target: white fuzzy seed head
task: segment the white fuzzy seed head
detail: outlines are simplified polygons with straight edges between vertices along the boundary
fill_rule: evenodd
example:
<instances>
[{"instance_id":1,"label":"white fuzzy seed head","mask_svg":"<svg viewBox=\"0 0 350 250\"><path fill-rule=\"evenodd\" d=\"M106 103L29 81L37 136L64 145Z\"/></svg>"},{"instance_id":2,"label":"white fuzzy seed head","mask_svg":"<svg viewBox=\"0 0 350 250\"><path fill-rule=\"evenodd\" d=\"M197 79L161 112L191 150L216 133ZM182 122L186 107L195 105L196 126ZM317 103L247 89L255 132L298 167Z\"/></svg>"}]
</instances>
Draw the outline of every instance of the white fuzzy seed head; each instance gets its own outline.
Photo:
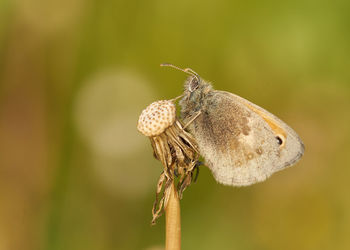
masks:
<instances>
[{"instance_id":1,"label":"white fuzzy seed head","mask_svg":"<svg viewBox=\"0 0 350 250\"><path fill-rule=\"evenodd\" d=\"M143 110L139 118L137 127L140 132L146 136L155 136L161 134L167 128L174 123L176 115L175 111L176 109L175 105L173 102L166 100L157 101L150 104L147 108Z\"/></svg>"}]
</instances>

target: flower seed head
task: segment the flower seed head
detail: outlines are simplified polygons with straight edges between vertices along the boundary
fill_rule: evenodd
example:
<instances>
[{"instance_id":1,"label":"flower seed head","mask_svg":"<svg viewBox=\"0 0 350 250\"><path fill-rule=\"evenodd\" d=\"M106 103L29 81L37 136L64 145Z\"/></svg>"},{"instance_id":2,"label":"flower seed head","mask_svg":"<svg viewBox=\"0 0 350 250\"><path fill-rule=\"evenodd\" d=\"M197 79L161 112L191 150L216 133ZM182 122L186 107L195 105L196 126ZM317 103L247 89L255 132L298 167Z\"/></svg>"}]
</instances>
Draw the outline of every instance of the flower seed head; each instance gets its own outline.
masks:
<instances>
[{"instance_id":1,"label":"flower seed head","mask_svg":"<svg viewBox=\"0 0 350 250\"><path fill-rule=\"evenodd\" d=\"M167 128L174 123L176 115L175 112L176 107L174 103L170 101L166 100L157 101L150 104L147 108L143 110L139 118L137 129L146 136L155 136L160 134Z\"/></svg>"}]
</instances>

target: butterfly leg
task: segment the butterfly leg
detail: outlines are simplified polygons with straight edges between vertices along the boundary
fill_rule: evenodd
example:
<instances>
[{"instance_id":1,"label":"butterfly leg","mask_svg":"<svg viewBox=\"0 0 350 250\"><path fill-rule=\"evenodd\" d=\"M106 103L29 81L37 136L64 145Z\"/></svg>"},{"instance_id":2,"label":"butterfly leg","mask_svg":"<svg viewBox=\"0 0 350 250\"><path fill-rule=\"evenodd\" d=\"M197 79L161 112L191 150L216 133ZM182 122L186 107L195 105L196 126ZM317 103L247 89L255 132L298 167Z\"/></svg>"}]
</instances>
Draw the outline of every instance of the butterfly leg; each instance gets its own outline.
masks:
<instances>
[{"instance_id":1,"label":"butterfly leg","mask_svg":"<svg viewBox=\"0 0 350 250\"><path fill-rule=\"evenodd\" d=\"M191 120L182 128L184 129L192 123L201 113L201 111L198 111L197 114L194 115L192 119L191 117Z\"/></svg>"},{"instance_id":2,"label":"butterfly leg","mask_svg":"<svg viewBox=\"0 0 350 250\"><path fill-rule=\"evenodd\" d=\"M203 165L203 162L199 161L197 161L195 165L193 170L197 172L196 173L193 178L193 182L196 182L199 174L199 166Z\"/></svg>"}]
</instances>

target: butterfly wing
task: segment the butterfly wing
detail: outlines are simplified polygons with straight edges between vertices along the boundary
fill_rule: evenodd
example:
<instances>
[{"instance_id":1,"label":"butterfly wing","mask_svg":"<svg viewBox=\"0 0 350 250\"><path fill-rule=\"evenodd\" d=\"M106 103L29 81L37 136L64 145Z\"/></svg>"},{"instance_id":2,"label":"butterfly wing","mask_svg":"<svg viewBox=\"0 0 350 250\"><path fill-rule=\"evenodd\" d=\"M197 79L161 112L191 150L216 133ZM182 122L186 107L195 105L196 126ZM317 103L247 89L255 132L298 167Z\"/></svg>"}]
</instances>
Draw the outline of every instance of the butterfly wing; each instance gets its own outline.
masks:
<instances>
[{"instance_id":1,"label":"butterfly wing","mask_svg":"<svg viewBox=\"0 0 350 250\"><path fill-rule=\"evenodd\" d=\"M205 159L207 165L211 170L216 180L220 183L233 186L244 186L263 181L275 172L292 165L303 155L304 150L304 146L300 138L289 126L272 114L256 105L234 94L223 91L212 90L204 99L200 109L201 113L189 126L189 130L194 136L198 143L200 152Z\"/></svg>"}]
</instances>

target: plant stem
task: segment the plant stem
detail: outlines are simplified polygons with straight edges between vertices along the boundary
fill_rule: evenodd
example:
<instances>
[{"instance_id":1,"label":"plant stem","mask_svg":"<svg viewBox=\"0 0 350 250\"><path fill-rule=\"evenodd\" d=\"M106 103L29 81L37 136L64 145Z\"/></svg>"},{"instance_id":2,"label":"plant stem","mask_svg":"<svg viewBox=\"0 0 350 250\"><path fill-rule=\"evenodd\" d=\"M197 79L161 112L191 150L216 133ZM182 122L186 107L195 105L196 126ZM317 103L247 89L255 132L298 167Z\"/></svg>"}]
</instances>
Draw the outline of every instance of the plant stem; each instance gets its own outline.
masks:
<instances>
[{"instance_id":1,"label":"plant stem","mask_svg":"<svg viewBox=\"0 0 350 250\"><path fill-rule=\"evenodd\" d=\"M170 195L167 206L165 210L166 216L166 245L165 250L180 250L181 248L181 226L180 207L180 203L177 192L175 188L174 180L171 186Z\"/></svg>"}]
</instances>

